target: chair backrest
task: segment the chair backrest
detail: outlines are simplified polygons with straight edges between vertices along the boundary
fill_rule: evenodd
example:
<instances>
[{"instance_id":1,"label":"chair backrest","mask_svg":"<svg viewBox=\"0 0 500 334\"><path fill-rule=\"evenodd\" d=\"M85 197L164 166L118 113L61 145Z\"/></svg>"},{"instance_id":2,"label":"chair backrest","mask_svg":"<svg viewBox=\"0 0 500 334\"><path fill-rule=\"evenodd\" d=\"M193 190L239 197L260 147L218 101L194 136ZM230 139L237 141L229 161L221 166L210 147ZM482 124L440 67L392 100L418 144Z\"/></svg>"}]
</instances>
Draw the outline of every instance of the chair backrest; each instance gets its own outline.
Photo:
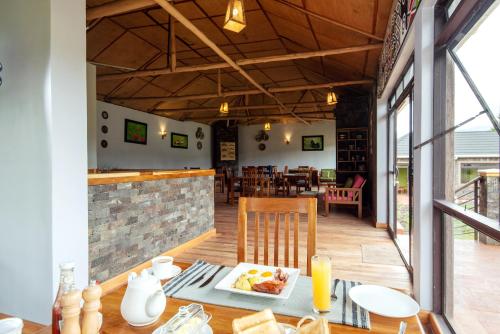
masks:
<instances>
[{"instance_id":1,"label":"chair backrest","mask_svg":"<svg viewBox=\"0 0 500 334\"><path fill-rule=\"evenodd\" d=\"M284 168L284 172L282 173L287 174L289 173L289 170L288 165L285 165Z\"/></svg>"},{"instance_id":2,"label":"chair backrest","mask_svg":"<svg viewBox=\"0 0 500 334\"><path fill-rule=\"evenodd\" d=\"M279 255L280 236L281 230L283 230L284 246L284 267L290 266L290 242L291 226L293 223L293 267L299 268L299 246L300 214L307 214L307 275L311 276L311 258L316 252L317 206L317 198L250 198L242 197L239 199L238 212L238 262L247 262L248 228L248 213L254 213L254 227L253 240L254 252L253 263L259 263L260 236L262 228L263 242L263 261L264 265L269 265L270 233L274 226L274 267L279 265ZM261 219L262 215L264 219L263 226L261 226ZM283 221L283 229L280 227ZM271 226L271 221L275 225Z\"/></svg>"}]
</instances>

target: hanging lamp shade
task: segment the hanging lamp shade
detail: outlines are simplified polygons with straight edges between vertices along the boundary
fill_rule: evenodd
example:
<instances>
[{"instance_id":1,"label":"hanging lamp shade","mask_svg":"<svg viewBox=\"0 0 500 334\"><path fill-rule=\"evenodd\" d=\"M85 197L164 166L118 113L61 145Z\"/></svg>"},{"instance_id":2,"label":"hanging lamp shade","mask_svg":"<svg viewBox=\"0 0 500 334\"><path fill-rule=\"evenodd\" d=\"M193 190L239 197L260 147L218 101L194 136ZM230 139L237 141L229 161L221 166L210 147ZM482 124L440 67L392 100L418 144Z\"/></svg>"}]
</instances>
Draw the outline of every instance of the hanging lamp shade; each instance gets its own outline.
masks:
<instances>
[{"instance_id":1,"label":"hanging lamp shade","mask_svg":"<svg viewBox=\"0 0 500 334\"><path fill-rule=\"evenodd\" d=\"M271 124L268 122L264 124L264 130L266 131L270 131L271 129Z\"/></svg>"},{"instance_id":2,"label":"hanging lamp shade","mask_svg":"<svg viewBox=\"0 0 500 334\"><path fill-rule=\"evenodd\" d=\"M220 106L220 110L219 110L221 114L227 114L229 113L229 109L228 102L222 102Z\"/></svg>"},{"instance_id":3,"label":"hanging lamp shade","mask_svg":"<svg viewBox=\"0 0 500 334\"><path fill-rule=\"evenodd\" d=\"M243 0L229 0L224 23L224 29L226 29L238 33L246 27L246 20Z\"/></svg>"},{"instance_id":4,"label":"hanging lamp shade","mask_svg":"<svg viewBox=\"0 0 500 334\"><path fill-rule=\"evenodd\" d=\"M334 92L333 91L329 91L331 92L328 92L327 97L327 104L329 105L333 105L337 103L337 98Z\"/></svg>"}]
</instances>

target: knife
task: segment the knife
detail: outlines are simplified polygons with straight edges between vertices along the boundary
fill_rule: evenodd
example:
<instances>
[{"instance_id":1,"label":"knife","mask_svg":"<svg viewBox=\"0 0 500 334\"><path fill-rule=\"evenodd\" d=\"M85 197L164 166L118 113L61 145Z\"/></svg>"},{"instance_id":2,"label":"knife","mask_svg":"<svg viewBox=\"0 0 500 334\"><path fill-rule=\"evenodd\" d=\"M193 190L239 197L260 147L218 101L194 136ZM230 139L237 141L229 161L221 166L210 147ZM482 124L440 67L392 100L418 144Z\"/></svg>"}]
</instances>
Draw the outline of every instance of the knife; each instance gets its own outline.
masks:
<instances>
[{"instance_id":1,"label":"knife","mask_svg":"<svg viewBox=\"0 0 500 334\"><path fill-rule=\"evenodd\" d=\"M203 273L204 271L203 275L202 275L192 282L187 285L187 286L191 286L197 283L203 279L207 273L211 268L212 270L213 266L209 266L202 271Z\"/></svg>"},{"instance_id":2,"label":"knife","mask_svg":"<svg viewBox=\"0 0 500 334\"><path fill-rule=\"evenodd\" d=\"M223 265L221 265L215 273L208 279L202 284L198 287L201 288L202 288L209 284L222 269L226 267Z\"/></svg>"}]
</instances>

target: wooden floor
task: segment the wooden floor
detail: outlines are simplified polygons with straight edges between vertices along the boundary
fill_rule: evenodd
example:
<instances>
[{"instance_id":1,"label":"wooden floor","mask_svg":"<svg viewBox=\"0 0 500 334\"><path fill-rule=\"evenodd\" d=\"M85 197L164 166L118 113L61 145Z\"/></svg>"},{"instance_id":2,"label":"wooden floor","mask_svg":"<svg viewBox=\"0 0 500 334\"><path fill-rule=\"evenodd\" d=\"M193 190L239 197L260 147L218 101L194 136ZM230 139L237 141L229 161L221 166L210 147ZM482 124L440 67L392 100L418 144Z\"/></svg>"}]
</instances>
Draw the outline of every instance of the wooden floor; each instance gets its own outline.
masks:
<instances>
[{"instance_id":1,"label":"wooden floor","mask_svg":"<svg viewBox=\"0 0 500 334\"><path fill-rule=\"evenodd\" d=\"M413 292L409 273L404 265L394 244L385 230L374 228L368 219L360 220L355 217L353 209L344 208L340 211L333 211L328 218L324 217L321 203L318 212L318 241L317 246L319 254L328 254L333 260L333 277L386 286L403 290L409 293ZM233 266L237 264L236 253L237 204L231 206L225 203L225 195L216 192L215 218L216 236L189 250L177 256L176 260L184 262L192 262L199 258L215 264L221 264ZM305 273L305 239L301 238L299 256L301 257L300 266L303 273ZM253 254L252 234L249 230L249 255ZM306 235L306 224L302 224L300 232L302 237ZM271 249L270 254L274 254Z\"/></svg>"}]
</instances>

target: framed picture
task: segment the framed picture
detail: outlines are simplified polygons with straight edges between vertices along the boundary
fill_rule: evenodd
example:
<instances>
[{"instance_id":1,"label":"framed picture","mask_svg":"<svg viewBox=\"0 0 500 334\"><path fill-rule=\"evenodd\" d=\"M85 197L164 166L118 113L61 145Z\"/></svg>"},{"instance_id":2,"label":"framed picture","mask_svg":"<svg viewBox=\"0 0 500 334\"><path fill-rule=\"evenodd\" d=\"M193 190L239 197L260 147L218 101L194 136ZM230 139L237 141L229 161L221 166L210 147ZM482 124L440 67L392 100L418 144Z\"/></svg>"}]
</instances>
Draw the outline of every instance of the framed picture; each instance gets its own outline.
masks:
<instances>
[{"instance_id":1,"label":"framed picture","mask_svg":"<svg viewBox=\"0 0 500 334\"><path fill-rule=\"evenodd\" d=\"M236 143L234 142L220 142L220 160L223 161L235 161L236 159Z\"/></svg>"},{"instance_id":2,"label":"framed picture","mask_svg":"<svg viewBox=\"0 0 500 334\"><path fill-rule=\"evenodd\" d=\"M171 132L171 147L175 148L179 148L188 149L188 135L176 133Z\"/></svg>"},{"instance_id":3,"label":"framed picture","mask_svg":"<svg viewBox=\"0 0 500 334\"><path fill-rule=\"evenodd\" d=\"M125 142L140 144L147 145L147 124L142 122L134 121L129 119L125 119Z\"/></svg>"},{"instance_id":4,"label":"framed picture","mask_svg":"<svg viewBox=\"0 0 500 334\"><path fill-rule=\"evenodd\" d=\"M324 149L324 136L322 135L316 135L314 136L302 136L302 151L323 151Z\"/></svg>"}]
</instances>

